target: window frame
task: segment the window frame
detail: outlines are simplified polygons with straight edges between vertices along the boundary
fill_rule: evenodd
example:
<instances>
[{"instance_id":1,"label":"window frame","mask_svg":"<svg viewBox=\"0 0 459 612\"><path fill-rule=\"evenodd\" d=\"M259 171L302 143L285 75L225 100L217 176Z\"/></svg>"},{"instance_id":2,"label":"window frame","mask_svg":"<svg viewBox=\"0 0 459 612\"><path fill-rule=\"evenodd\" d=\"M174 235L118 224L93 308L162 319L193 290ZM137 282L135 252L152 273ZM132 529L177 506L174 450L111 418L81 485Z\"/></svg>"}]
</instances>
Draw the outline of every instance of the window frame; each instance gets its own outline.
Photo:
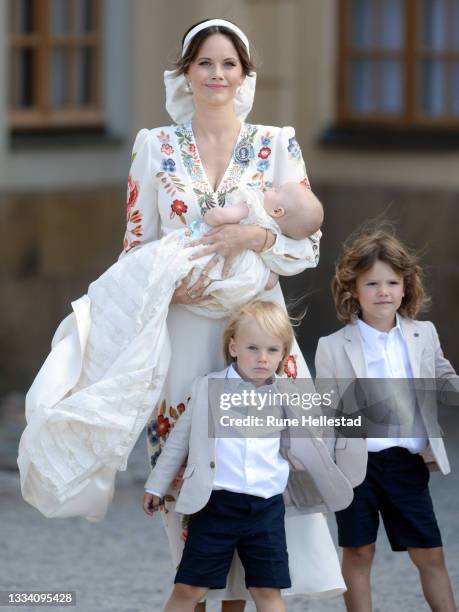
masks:
<instances>
[{"instance_id":1,"label":"window frame","mask_svg":"<svg viewBox=\"0 0 459 612\"><path fill-rule=\"evenodd\" d=\"M51 0L35 0L36 14L35 18L36 28L32 33L16 33L13 29L13 16L10 11L15 0L11 0L7 5L8 17L8 54L10 58L9 67L9 85L15 91L17 77L12 68L13 53L19 49L34 48L36 53L32 95L35 104L26 108L8 106L8 123L11 131L49 131L87 127L92 129L104 127L104 115L102 105L102 54L103 50L102 29L102 0L90 0L91 21L94 25L91 32L74 33L73 26L70 31L62 34L52 34L51 29ZM51 53L53 48L67 48L74 51L71 61L70 88L73 103L59 108L52 107L50 96ZM91 104L83 107L77 107L75 102L76 90L76 51L82 48L91 48L94 54L90 69L89 88L93 92ZM74 0L66 0L71 3L70 24L74 26L76 4ZM18 10L17 5L14 9L16 16Z\"/></svg>"},{"instance_id":2,"label":"window frame","mask_svg":"<svg viewBox=\"0 0 459 612\"><path fill-rule=\"evenodd\" d=\"M338 7L337 81L337 117L339 124L354 126L365 125L378 126L392 126L396 128L443 128L459 130L459 117L444 114L435 116L424 113L418 109L417 102L421 85L418 70L420 62L425 58L444 60L447 73L444 84L448 91L450 84L449 74L452 60L459 62L459 49L453 50L451 44L452 32L451 19L448 20L448 46L441 51L422 47L420 37L423 15L423 10L418 0L404 0L404 28L402 32L402 38L405 42L400 51L380 48L375 46L362 48L352 47L348 43L351 18L351 0L339 0ZM399 113L358 113L350 109L348 101L350 89L347 74L349 60L354 57L362 57L373 59L401 57L402 73L402 94L403 110ZM446 108L451 106L451 97L446 94ZM449 12L451 9L451 2L447 2Z\"/></svg>"}]
</instances>

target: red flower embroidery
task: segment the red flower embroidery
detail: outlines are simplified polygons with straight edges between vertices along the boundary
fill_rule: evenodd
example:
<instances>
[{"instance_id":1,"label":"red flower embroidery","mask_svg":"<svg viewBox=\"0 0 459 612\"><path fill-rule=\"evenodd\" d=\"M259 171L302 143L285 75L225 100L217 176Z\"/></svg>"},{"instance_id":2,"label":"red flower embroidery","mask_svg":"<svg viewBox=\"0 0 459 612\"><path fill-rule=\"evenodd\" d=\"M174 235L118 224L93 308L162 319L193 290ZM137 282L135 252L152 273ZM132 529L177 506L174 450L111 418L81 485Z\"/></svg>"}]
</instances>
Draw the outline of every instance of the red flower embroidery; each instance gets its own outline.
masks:
<instances>
[{"instance_id":1,"label":"red flower embroidery","mask_svg":"<svg viewBox=\"0 0 459 612\"><path fill-rule=\"evenodd\" d=\"M177 199L172 202L171 209L170 218L173 219L175 215L177 215L182 223L186 225L186 221L182 215L187 212L187 207L185 203L182 201Z\"/></svg>"},{"instance_id":2,"label":"red flower embroidery","mask_svg":"<svg viewBox=\"0 0 459 612\"><path fill-rule=\"evenodd\" d=\"M284 373L288 376L286 377L291 378L296 379L297 375L297 366L296 361L294 355L289 355L289 357L285 360L284 365Z\"/></svg>"},{"instance_id":3,"label":"red flower embroidery","mask_svg":"<svg viewBox=\"0 0 459 612\"><path fill-rule=\"evenodd\" d=\"M194 153L196 150L196 146L194 144L190 143L188 146L188 150L190 153Z\"/></svg>"},{"instance_id":4,"label":"red flower embroidery","mask_svg":"<svg viewBox=\"0 0 459 612\"><path fill-rule=\"evenodd\" d=\"M169 144L163 144L161 147L161 152L168 156L172 155L174 151L173 147Z\"/></svg>"},{"instance_id":5,"label":"red flower embroidery","mask_svg":"<svg viewBox=\"0 0 459 612\"><path fill-rule=\"evenodd\" d=\"M131 210L134 206L139 194L139 186L138 182L134 181L131 175L128 176L127 191L127 215L128 219Z\"/></svg>"},{"instance_id":6,"label":"red flower embroidery","mask_svg":"<svg viewBox=\"0 0 459 612\"><path fill-rule=\"evenodd\" d=\"M181 403L177 405L177 410L179 414L182 414L185 410L185 404L183 403Z\"/></svg>"},{"instance_id":7,"label":"red flower embroidery","mask_svg":"<svg viewBox=\"0 0 459 612\"><path fill-rule=\"evenodd\" d=\"M159 415L157 419L157 433L160 437L165 436L168 434L171 426L168 418L166 418L162 415Z\"/></svg>"},{"instance_id":8,"label":"red flower embroidery","mask_svg":"<svg viewBox=\"0 0 459 612\"><path fill-rule=\"evenodd\" d=\"M171 211L179 216L187 212L187 207L185 203L183 201L176 199L171 206Z\"/></svg>"},{"instance_id":9,"label":"red flower embroidery","mask_svg":"<svg viewBox=\"0 0 459 612\"><path fill-rule=\"evenodd\" d=\"M271 150L269 147L265 146L263 146L259 151L258 156L262 159L266 159L271 154Z\"/></svg>"}]
</instances>

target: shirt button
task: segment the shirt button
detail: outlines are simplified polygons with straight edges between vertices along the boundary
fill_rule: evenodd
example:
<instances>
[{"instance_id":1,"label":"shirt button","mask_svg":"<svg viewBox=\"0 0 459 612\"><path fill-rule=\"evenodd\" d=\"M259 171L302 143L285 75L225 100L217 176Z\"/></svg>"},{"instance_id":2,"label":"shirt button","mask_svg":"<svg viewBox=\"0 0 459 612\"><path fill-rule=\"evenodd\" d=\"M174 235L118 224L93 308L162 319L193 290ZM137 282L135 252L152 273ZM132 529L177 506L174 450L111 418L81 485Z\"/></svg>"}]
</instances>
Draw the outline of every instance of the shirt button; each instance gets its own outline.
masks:
<instances>
[{"instance_id":1,"label":"shirt button","mask_svg":"<svg viewBox=\"0 0 459 612\"><path fill-rule=\"evenodd\" d=\"M210 462L210 466L213 470L215 467L215 462L213 461Z\"/></svg>"}]
</instances>

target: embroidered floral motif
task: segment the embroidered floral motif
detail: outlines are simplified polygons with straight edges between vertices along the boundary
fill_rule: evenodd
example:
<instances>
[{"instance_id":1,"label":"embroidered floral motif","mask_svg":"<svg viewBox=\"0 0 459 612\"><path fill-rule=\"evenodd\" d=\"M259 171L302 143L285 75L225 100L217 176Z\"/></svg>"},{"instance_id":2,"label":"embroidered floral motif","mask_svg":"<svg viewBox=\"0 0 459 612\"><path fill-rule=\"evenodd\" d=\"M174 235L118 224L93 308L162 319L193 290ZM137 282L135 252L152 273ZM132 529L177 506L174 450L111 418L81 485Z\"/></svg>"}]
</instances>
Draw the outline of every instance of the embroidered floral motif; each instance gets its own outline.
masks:
<instances>
[{"instance_id":1,"label":"embroidered floral motif","mask_svg":"<svg viewBox=\"0 0 459 612\"><path fill-rule=\"evenodd\" d=\"M264 178L264 174L270 167L270 158L272 151L272 141L273 137L268 131L266 133L260 136L260 147L256 156L261 159L257 163L257 172L252 177L252 181L250 185L264 190L273 184L268 185Z\"/></svg>"},{"instance_id":2,"label":"embroidered floral motif","mask_svg":"<svg viewBox=\"0 0 459 612\"><path fill-rule=\"evenodd\" d=\"M264 160L257 163L257 169L260 173L264 173L269 167L269 162L268 160Z\"/></svg>"},{"instance_id":3,"label":"embroidered floral motif","mask_svg":"<svg viewBox=\"0 0 459 612\"><path fill-rule=\"evenodd\" d=\"M157 432L160 438L168 435L171 425L168 418L165 418L161 413L159 416L158 414L157 425Z\"/></svg>"},{"instance_id":4,"label":"embroidered floral motif","mask_svg":"<svg viewBox=\"0 0 459 612\"><path fill-rule=\"evenodd\" d=\"M142 242L139 240L130 240L130 233L137 238L143 236L142 225L142 213L138 210L134 210L134 207L137 201L139 195L140 189L139 183L133 179L132 175L129 173L127 184L126 223L127 221L127 227L126 234L123 241L123 248L125 253ZM135 224L134 227L130 227L131 224Z\"/></svg>"},{"instance_id":5,"label":"embroidered floral motif","mask_svg":"<svg viewBox=\"0 0 459 612\"><path fill-rule=\"evenodd\" d=\"M182 201L177 199L175 200L174 200L171 206L171 210L170 217L172 219L177 215L181 222L186 225L186 219L184 215L187 211L187 207L185 203Z\"/></svg>"},{"instance_id":6,"label":"embroidered floral motif","mask_svg":"<svg viewBox=\"0 0 459 612\"><path fill-rule=\"evenodd\" d=\"M271 152L271 150L269 147L265 146L264 146L259 150L258 154L258 158L259 156L261 159L265 159L270 156ZM267 140L264 138L262 138L262 140Z\"/></svg>"},{"instance_id":7,"label":"embroidered floral motif","mask_svg":"<svg viewBox=\"0 0 459 612\"><path fill-rule=\"evenodd\" d=\"M224 207L227 195L239 187L241 177L248 164L254 157L253 143L257 130L256 126L244 124L237 144L234 151L228 168L216 192L213 191L207 180L194 139L191 124L187 123L177 127L175 132L183 164L186 169L193 186L193 190L195 194L202 214L207 210L216 206Z\"/></svg>"},{"instance_id":8,"label":"embroidered floral motif","mask_svg":"<svg viewBox=\"0 0 459 612\"><path fill-rule=\"evenodd\" d=\"M295 137L294 136L289 139L287 148L290 155L292 157L295 159L299 160L302 158L301 151L300 147Z\"/></svg>"},{"instance_id":9,"label":"embroidered floral motif","mask_svg":"<svg viewBox=\"0 0 459 612\"><path fill-rule=\"evenodd\" d=\"M161 131L157 136L158 139L163 143L168 143L170 139L170 135L166 133L163 131Z\"/></svg>"},{"instance_id":10,"label":"embroidered floral motif","mask_svg":"<svg viewBox=\"0 0 459 612\"><path fill-rule=\"evenodd\" d=\"M167 409L166 401L162 400L156 415L147 425L147 438L149 443L153 450L151 457L152 468L154 466L171 430L180 416L186 409L185 403L181 402L175 407L171 406ZM190 398L188 398L187 403L189 402Z\"/></svg>"},{"instance_id":11,"label":"embroidered floral motif","mask_svg":"<svg viewBox=\"0 0 459 612\"><path fill-rule=\"evenodd\" d=\"M297 368L296 359L294 355L289 355L289 357L285 360L284 365L284 373L288 376L286 377L291 378L296 379L298 371Z\"/></svg>"},{"instance_id":12,"label":"embroidered floral motif","mask_svg":"<svg viewBox=\"0 0 459 612\"><path fill-rule=\"evenodd\" d=\"M135 204L137 200L139 193L139 183L133 179L131 173L128 177L127 188L127 208L126 213L128 220L131 211Z\"/></svg>"},{"instance_id":13,"label":"embroidered floral motif","mask_svg":"<svg viewBox=\"0 0 459 612\"><path fill-rule=\"evenodd\" d=\"M161 153L163 153L168 156L171 156L174 152L174 151L173 147L169 144L163 144L160 149Z\"/></svg>"},{"instance_id":14,"label":"embroidered floral motif","mask_svg":"<svg viewBox=\"0 0 459 612\"><path fill-rule=\"evenodd\" d=\"M175 170L176 165L174 160L172 158L169 158L162 160L161 165L162 169L164 172L173 173Z\"/></svg>"}]
</instances>

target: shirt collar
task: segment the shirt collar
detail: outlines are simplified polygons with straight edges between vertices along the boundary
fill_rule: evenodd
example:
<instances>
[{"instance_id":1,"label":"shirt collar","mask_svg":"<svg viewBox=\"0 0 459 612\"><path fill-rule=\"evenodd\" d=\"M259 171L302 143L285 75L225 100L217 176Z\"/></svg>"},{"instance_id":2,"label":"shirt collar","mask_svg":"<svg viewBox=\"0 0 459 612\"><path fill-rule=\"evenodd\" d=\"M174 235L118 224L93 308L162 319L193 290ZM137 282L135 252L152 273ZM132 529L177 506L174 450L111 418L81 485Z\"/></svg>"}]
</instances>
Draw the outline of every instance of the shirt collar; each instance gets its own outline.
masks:
<instances>
[{"instance_id":1,"label":"shirt collar","mask_svg":"<svg viewBox=\"0 0 459 612\"><path fill-rule=\"evenodd\" d=\"M367 344L371 345L381 339L385 339L392 333L396 333L396 329L403 339L403 335L401 325L401 321L400 317L398 313L395 314L396 319L395 326L388 332L382 332L367 324L362 319L358 318L357 321L361 335L363 339Z\"/></svg>"},{"instance_id":2,"label":"shirt collar","mask_svg":"<svg viewBox=\"0 0 459 612\"><path fill-rule=\"evenodd\" d=\"M243 385L251 384L245 381L244 380L243 382L241 377L237 371L235 363L234 362L229 365L226 376L227 379L239 379L245 384ZM258 388L262 388L273 385L276 383L276 375L275 375L270 379L268 380L266 384Z\"/></svg>"}]
</instances>

